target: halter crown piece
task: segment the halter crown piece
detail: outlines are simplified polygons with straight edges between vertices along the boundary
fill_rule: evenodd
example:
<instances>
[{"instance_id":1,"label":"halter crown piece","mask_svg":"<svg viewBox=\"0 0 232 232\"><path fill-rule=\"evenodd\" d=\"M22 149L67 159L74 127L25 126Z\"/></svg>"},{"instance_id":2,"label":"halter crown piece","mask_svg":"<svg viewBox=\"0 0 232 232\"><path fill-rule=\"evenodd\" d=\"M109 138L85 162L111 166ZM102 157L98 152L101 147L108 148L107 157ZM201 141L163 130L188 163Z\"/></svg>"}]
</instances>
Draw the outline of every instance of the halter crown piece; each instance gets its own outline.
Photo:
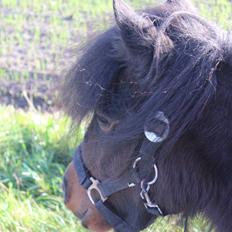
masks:
<instances>
[{"instance_id":1,"label":"halter crown piece","mask_svg":"<svg viewBox=\"0 0 232 232\"><path fill-rule=\"evenodd\" d=\"M73 159L74 166L81 186L86 189L88 197L92 203L99 211L107 222L113 227L116 232L138 232L142 229L129 224L129 223L114 212L107 201L110 196L115 193L124 190L128 188L132 188L139 185L141 189L140 195L146 209L153 216L152 219L158 216L165 216L164 212L161 209L158 204L151 200L149 193L151 186L155 184L158 178L158 168L154 161L152 167L152 172L148 173L147 168L151 165L151 161L155 159L154 155L163 141L167 139L169 132L169 121L163 112L159 111L146 121L144 128L144 133L145 137L140 145L138 154L130 170L129 170L127 178L121 178L110 180L100 181L93 177L85 165L81 155L81 144L77 149Z\"/></svg>"}]
</instances>

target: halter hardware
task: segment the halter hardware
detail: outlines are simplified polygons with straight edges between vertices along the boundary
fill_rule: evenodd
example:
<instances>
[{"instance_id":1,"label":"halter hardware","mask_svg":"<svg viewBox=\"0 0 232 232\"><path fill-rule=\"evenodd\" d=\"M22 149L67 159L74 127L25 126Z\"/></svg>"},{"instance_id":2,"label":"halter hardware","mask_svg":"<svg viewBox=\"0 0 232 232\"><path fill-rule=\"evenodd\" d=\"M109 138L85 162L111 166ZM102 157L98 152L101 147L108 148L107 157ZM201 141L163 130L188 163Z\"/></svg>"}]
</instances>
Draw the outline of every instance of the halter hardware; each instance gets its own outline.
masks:
<instances>
[{"instance_id":1,"label":"halter hardware","mask_svg":"<svg viewBox=\"0 0 232 232\"><path fill-rule=\"evenodd\" d=\"M95 205L96 203L96 201L93 196L92 194L95 193L97 193L99 197L97 200L98 202L99 199L103 202L105 202L108 198L103 196L102 192L101 191L98 186L99 186L100 182L92 177L90 177L90 181L93 183L88 187L87 192L87 194L92 204Z\"/></svg>"},{"instance_id":2,"label":"halter hardware","mask_svg":"<svg viewBox=\"0 0 232 232\"><path fill-rule=\"evenodd\" d=\"M140 195L143 200L145 201L144 204L145 208L149 211L154 211L154 214L156 214L162 216L163 216L163 213L158 204L157 204L153 202L152 201L149 195L150 185L151 187L151 185L147 183L145 185L145 183L144 179L141 183L141 191ZM158 210L158 214L157 213Z\"/></svg>"},{"instance_id":3,"label":"halter hardware","mask_svg":"<svg viewBox=\"0 0 232 232\"><path fill-rule=\"evenodd\" d=\"M150 181L146 183L145 180L142 180L140 186L141 184L141 190L140 195L142 199L143 201L144 199L144 206L145 206L147 210L151 211L152 210L158 211L158 213L161 217L163 214L163 213L159 206L155 203L153 203L150 197L149 193L151 186L155 184L158 178L158 169L155 163L154 166L153 164L155 174L153 179ZM153 213L156 214L156 213L157 212Z\"/></svg>"},{"instance_id":4,"label":"halter hardware","mask_svg":"<svg viewBox=\"0 0 232 232\"><path fill-rule=\"evenodd\" d=\"M141 181L140 185L141 189L140 195L142 199L144 202L144 206L149 210L153 209L157 210L160 215L162 216L163 214L162 210L160 208L157 204L153 203L151 199L150 198L149 193L151 186L155 184L158 178L158 169L156 164L153 165L153 166L155 174L153 179L152 180L145 183L145 179ZM142 157L138 157L134 162L133 165L133 169L136 169L138 164L142 159ZM132 185L135 186L135 184Z\"/></svg>"}]
</instances>

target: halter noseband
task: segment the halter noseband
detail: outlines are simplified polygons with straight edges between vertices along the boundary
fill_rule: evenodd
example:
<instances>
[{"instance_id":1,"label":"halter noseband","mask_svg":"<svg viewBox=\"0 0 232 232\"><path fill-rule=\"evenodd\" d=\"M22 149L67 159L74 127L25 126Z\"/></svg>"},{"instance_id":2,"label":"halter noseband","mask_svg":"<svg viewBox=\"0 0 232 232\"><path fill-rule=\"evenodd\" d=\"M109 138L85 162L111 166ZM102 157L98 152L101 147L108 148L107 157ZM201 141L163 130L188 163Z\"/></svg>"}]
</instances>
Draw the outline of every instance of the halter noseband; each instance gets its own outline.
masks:
<instances>
[{"instance_id":1,"label":"halter noseband","mask_svg":"<svg viewBox=\"0 0 232 232\"><path fill-rule=\"evenodd\" d=\"M146 209L153 217L152 218L159 216L164 216L164 213L156 203L151 200L149 193L151 186L155 184L158 178L158 169L155 163L154 155L161 145L161 144L167 137L169 133L169 120L163 115L165 113L158 111L153 119L162 123L165 127L160 137L156 132L149 130L149 126L145 125L145 138L140 146L139 153L133 164L132 168L129 172L127 178L121 178L110 180L109 179L102 181L95 179L85 165L81 155L81 147L78 147L73 159L74 166L79 179L80 185L87 190L88 197L92 203L99 211L110 225L118 232L138 232L141 230L135 227L124 220L112 210L107 200L113 194L122 190L135 187L135 186L140 185L141 189L140 195ZM151 158L152 160L152 166L154 174L151 179L146 170L151 164Z\"/></svg>"}]
</instances>

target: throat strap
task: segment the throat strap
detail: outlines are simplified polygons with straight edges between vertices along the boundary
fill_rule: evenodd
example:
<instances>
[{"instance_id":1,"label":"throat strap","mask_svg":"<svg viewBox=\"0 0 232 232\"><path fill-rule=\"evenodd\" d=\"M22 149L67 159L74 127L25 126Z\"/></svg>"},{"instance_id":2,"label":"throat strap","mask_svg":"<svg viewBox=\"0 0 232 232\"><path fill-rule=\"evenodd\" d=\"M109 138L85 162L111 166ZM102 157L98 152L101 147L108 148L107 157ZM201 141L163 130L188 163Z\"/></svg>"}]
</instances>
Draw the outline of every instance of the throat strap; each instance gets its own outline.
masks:
<instances>
[{"instance_id":1,"label":"throat strap","mask_svg":"<svg viewBox=\"0 0 232 232\"><path fill-rule=\"evenodd\" d=\"M95 205L96 207L99 211L104 217L107 222L113 227L116 232L138 232L141 231L131 226L120 217L114 213L112 213L114 212L105 205L102 201L97 201Z\"/></svg>"}]
</instances>

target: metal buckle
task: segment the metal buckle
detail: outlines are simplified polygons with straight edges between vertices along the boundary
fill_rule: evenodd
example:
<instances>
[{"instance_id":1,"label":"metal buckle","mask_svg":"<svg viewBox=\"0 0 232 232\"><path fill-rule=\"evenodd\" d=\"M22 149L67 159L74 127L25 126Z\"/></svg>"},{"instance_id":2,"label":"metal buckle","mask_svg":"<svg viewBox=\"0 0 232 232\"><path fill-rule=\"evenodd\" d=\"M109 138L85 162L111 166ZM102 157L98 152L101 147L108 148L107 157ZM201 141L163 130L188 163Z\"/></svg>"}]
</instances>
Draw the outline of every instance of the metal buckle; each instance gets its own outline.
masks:
<instances>
[{"instance_id":1,"label":"metal buckle","mask_svg":"<svg viewBox=\"0 0 232 232\"><path fill-rule=\"evenodd\" d=\"M90 180L92 183L89 187L87 191L87 194L92 204L94 205L97 203L94 200L93 196L92 195L93 191L97 192L102 202L104 202L108 199L105 197L104 197L101 191L98 186L100 183L100 182L92 177L91 176Z\"/></svg>"},{"instance_id":2,"label":"metal buckle","mask_svg":"<svg viewBox=\"0 0 232 232\"><path fill-rule=\"evenodd\" d=\"M163 215L163 213L159 206L151 201L150 197L149 197L148 193L146 193L144 194L146 202L145 201L144 205L146 209L153 208L154 210L154 208L158 211L161 216Z\"/></svg>"},{"instance_id":3,"label":"metal buckle","mask_svg":"<svg viewBox=\"0 0 232 232\"><path fill-rule=\"evenodd\" d=\"M145 180L141 181L141 191L140 195L143 200L145 201L144 205L147 209L151 208L155 209L154 208L158 211L160 215L163 215L163 213L162 211L157 204L153 203L150 198L149 193L151 185L155 184L158 178L158 169L156 165L157 164L154 164L154 168L155 174L154 178L150 181L146 183L145 184Z\"/></svg>"},{"instance_id":4,"label":"metal buckle","mask_svg":"<svg viewBox=\"0 0 232 232\"><path fill-rule=\"evenodd\" d=\"M160 208L157 204L152 202L150 198L149 193L148 193L150 189L150 185L147 185L147 188L144 188L144 185L142 180L141 185L142 190L140 194L141 198L145 201L144 205L146 209L156 209L162 217L163 213L162 210Z\"/></svg>"}]
</instances>

